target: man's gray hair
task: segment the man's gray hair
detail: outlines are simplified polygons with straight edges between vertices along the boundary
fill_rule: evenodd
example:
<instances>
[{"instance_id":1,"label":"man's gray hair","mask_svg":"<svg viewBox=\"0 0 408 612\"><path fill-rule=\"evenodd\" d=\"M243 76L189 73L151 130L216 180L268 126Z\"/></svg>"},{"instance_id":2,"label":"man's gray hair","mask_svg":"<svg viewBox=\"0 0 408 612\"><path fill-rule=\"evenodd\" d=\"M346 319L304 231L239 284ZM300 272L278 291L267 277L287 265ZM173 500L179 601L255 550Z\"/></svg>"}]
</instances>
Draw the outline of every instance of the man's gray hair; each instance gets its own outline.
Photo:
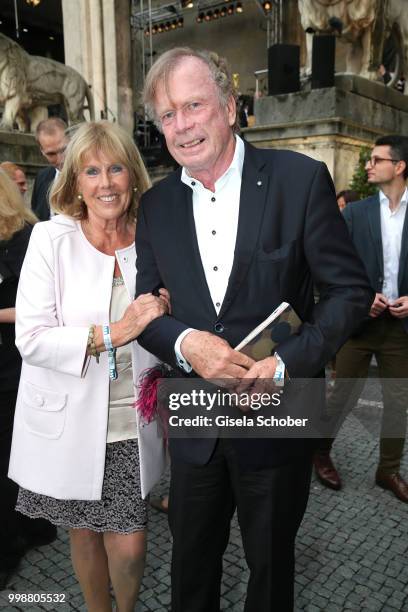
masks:
<instances>
[{"instance_id":1,"label":"man's gray hair","mask_svg":"<svg viewBox=\"0 0 408 612\"><path fill-rule=\"evenodd\" d=\"M188 57L196 58L202 61L208 68L211 76L217 88L221 104L225 106L232 95L235 100L237 99L237 93L234 86L230 70L226 59L211 51L205 50L197 50L187 47L176 47L163 53L152 66L147 74L143 90L143 102L149 116L155 123L160 130L161 128L160 121L155 112L154 106L157 87L160 82L167 83L168 77L181 60ZM236 132L238 129L238 124L236 119L236 125L233 126Z\"/></svg>"}]
</instances>

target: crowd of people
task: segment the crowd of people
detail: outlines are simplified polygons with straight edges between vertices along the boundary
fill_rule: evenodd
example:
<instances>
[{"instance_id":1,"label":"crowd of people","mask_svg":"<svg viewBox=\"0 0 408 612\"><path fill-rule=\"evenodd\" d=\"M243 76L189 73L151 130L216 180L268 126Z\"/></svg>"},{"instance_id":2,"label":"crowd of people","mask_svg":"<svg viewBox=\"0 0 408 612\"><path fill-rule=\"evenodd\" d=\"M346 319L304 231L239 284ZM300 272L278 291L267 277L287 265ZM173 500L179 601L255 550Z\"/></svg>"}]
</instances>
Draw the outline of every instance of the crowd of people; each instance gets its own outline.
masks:
<instances>
[{"instance_id":1,"label":"crowd of people","mask_svg":"<svg viewBox=\"0 0 408 612\"><path fill-rule=\"evenodd\" d=\"M152 187L142 159L131 137L117 125L106 121L88 122L70 129L56 117L39 123L35 138L49 166L36 174L30 210L23 201L28 185L21 167L4 161L0 169L0 269L1 531L0 571L9 574L29 547L51 542L59 525L69 530L72 562L89 611L111 611L111 586L119 612L134 610L145 565L149 493L165 469L167 450L154 412L147 421L137 409L141 376L163 362L180 376L219 380L251 393L268 380L272 386L282 379L317 379L307 399L331 414L346 413L356 403L373 354L383 383L384 411L377 484L408 503L408 485L399 471L405 437L405 380L408 376L408 235L407 208L408 140L400 136L378 138L366 167L368 180L379 187L379 194L358 203L356 194L345 190L336 195L326 165L294 152L257 149L240 138L235 93L227 62L212 52L176 48L162 54L147 74L144 90L145 109L162 132L169 152L180 168ZM342 483L330 456L333 440L210 437L170 438L171 476L169 497L153 503L168 514L173 546L171 576L172 612L219 612L223 554L227 546L232 515L237 511L245 555L250 571L245 612L292 611L294 604L294 544L308 500L312 466L323 484L337 490ZM283 301L289 302L304 322L299 332L281 342L274 354L257 361L233 348ZM336 354L337 378L326 408L324 368Z\"/></svg>"}]
</instances>

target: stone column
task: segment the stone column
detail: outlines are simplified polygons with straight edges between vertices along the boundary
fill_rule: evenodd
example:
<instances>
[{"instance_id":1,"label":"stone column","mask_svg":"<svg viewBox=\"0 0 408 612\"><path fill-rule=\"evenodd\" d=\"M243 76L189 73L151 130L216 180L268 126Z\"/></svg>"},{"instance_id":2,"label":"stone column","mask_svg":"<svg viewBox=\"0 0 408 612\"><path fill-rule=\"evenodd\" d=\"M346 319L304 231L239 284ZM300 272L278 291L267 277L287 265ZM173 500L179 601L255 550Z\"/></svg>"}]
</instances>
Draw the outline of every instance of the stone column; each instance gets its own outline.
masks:
<instances>
[{"instance_id":1,"label":"stone column","mask_svg":"<svg viewBox=\"0 0 408 612\"><path fill-rule=\"evenodd\" d=\"M88 54L87 45L87 38L85 30L85 26L86 22L83 13L84 3L79 0L62 0L63 25L64 35L64 42L65 64L75 68L87 80L89 80L90 72L85 70L87 63Z\"/></svg>"},{"instance_id":2,"label":"stone column","mask_svg":"<svg viewBox=\"0 0 408 612\"><path fill-rule=\"evenodd\" d=\"M116 36L116 29L115 25L116 17L115 0L101 0L103 11L103 43L105 63L105 86L107 109L107 118L110 120L118 121L118 105L117 58L116 47L120 38Z\"/></svg>"},{"instance_id":3,"label":"stone column","mask_svg":"<svg viewBox=\"0 0 408 612\"><path fill-rule=\"evenodd\" d=\"M64 28L64 39L66 64L76 69L90 83L95 105L95 119L101 119L101 113L109 119L118 122L132 133L133 126L132 53L131 49L130 0L62 0Z\"/></svg>"},{"instance_id":4,"label":"stone column","mask_svg":"<svg viewBox=\"0 0 408 612\"><path fill-rule=\"evenodd\" d=\"M96 119L100 119L101 115L106 116L106 107L105 68L104 45L104 27L101 0L89 0L89 18L91 47L92 57L91 55L92 75L92 88L94 99Z\"/></svg>"},{"instance_id":5,"label":"stone column","mask_svg":"<svg viewBox=\"0 0 408 612\"><path fill-rule=\"evenodd\" d=\"M118 100L118 122L131 133L133 132L134 123L133 112L132 62L132 49L131 38L130 15L130 4L129 0L115 0L116 46L117 78L118 90L117 94Z\"/></svg>"}]
</instances>

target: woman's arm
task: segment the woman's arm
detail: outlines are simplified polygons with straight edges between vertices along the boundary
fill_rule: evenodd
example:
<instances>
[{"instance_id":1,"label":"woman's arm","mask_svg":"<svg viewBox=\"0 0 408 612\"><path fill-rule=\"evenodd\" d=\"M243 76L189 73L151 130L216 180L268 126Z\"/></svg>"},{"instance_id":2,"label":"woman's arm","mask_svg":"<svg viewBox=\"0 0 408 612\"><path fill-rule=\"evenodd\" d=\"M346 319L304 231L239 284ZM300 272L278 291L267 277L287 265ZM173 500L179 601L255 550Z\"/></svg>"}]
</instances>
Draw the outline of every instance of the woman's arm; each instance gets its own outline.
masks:
<instances>
[{"instance_id":1,"label":"woman's arm","mask_svg":"<svg viewBox=\"0 0 408 612\"><path fill-rule=\"evenodd\" d=\"M54 265L54 255L53 242L45 224L37 224L33 230L21 272L16 301L16 344L24 361L28 364L79 377L83 374L84 359L86 352L89 326L60 326L57 315L56 292L56 283Z\"/></svg>"},{"instance_id":2,"label":"woman's arm","mask_svg":"<svg viewBox=\"0 0 408 612\"><path fill-rule=\"evenodd\" d=\"M152 320L169 312L169 303L168 292L162 292L163 297L157 297L150 294L144 294L137 297L127 308L122 318L118 321L110 324L110 329L112 344L115 347L123 346L136 338ZM95 348L98 354L106 350L104 344L102 326L95 326L94 338ZM87 355L92 354L88 346Z\"/></svg>"},{"instance_id":3,"label":"woman's arm","mask_svg":"<svg viewBox=\"0 0 408 612\"><path fill-rule=\"evenodd\" d=\"M84 375L84 360L91 352L87 345L90 327L95 322L91 320L81 327L60 325L57 317L56 288L58 281L55 277L53 244L47 229L40 224L34 228L20 276L16 305L16 344L24 361L29 364L80 377ZM168 311L166 299L149 295L142 295L130 304L121 320L111 325L111 335L113 346L121 346L136 338L151 321ZM99 324L95 329L94 339L96 351L102 353L105 349L102 328Z\"/></svg>"},{"instance_id":4,"label":"woman's arm","mask_svg":"<svg viewBox=\"0 0 408 612\"><path fill-rule=\"evenodd\" d=\"M4 308L0 309L0 323L14 323L15 321L15 310L14 306L9 308Z\"/></svg>"}]
</instances>

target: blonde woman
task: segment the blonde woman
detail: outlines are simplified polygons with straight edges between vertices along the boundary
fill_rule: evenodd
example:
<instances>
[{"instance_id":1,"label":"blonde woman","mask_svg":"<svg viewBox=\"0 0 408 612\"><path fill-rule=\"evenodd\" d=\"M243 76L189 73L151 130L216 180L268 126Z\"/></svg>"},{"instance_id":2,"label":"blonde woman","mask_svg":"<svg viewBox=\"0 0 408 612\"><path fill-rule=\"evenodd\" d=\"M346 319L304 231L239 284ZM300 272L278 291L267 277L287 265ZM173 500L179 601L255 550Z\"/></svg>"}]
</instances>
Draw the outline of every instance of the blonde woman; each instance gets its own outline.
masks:
<instances>
[{"instance_id":1,"label":"blonde woman","mask_svg":"<svg viewBox=\"0 0 408 612\"><path fill-rule=\"evenodd\" d=\"M164 466L164 447L154 422L139 428L134 407L136 382L141 371L155 364L154 357L142 349L135 340L148 323L168 311L167 295L162 289L160 298L148 293L135 299L135 218L140 195L150 184L143 162L130 136L116 124L102 121L80 125L67 147L63 169L54 183L50 198L57 215L34 229L23 268L17 298L16 343L24 359L16 412L9 474L20 486L17 508L28 516L45 518L69 529L73 565L90 612L111 611L110 583L120 612L130 612L134 609L144 568L147 515L145 496L159 477Z\"/></svg>"},{"instance_id":2,"label":"blonde woman","mask_svg":"<svg viewBox=\"0 0 408 612\"><path fill-rule=\"evenodd\" d=\"M15 345L15 305L17 286L21 268L33 226L38 220L26 206L16 185L2 168L0 171L0 500L0 586L5 584L8 576L17 566L26 549L31 546L48 543L56 537L56 528L44 519L33 521L14 511L18 490L17 486L7 476L15 407L21 367L21 357Z\"/></svg>"}]
</instances>

